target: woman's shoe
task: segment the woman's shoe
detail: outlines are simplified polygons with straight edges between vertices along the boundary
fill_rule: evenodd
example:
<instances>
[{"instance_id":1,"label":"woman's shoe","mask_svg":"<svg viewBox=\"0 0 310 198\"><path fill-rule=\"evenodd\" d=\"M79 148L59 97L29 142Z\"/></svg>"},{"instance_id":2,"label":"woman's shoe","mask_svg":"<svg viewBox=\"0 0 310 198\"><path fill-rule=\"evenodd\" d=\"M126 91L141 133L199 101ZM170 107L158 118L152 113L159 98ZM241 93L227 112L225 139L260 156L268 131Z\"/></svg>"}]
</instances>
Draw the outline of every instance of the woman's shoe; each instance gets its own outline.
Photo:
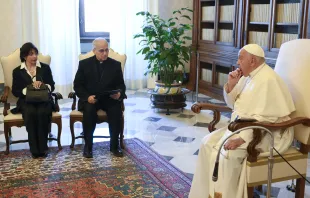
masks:
<instances>
[{"instance_id":1,"label":"woman's shoe","mask_svg":"<svg viewBox=\"0 0 310 198\"><path fill-rule=\"evenodd\" d=\"M46 151L44 154L43 152L41 157L45 158L49 155L48 154Z\"/></svg>"},{"instance_id":2,"label":"woman's shoe","mask_svg":"<svg viewBox=\"0 0 310 198\"><path fill-rule=\"evenodd\" d=\"M40 157L40 154L33 154L32 152L32 158L36 159Z\"/></svg>"}]
</instances>

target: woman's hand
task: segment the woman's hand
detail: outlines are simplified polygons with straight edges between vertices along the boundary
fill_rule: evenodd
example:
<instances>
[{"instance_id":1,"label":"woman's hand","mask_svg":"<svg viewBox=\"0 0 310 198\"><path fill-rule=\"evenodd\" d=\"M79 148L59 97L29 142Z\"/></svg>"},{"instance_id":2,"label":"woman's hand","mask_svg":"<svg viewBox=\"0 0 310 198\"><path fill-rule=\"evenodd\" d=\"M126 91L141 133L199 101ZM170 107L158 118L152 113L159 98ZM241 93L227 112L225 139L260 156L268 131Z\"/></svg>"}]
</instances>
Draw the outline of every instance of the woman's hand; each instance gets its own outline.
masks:
<instances>
[{"instance_id":1,"label":"woman's hand","mask_svg":"<svg viewBox=\"0 0 310 198\"><path fill-rule=\"evenodd\" d=\"M35 89L39 89L40 87L43 83L40 81L34 81L32 84Z\"/></svg>"}]
</instances>

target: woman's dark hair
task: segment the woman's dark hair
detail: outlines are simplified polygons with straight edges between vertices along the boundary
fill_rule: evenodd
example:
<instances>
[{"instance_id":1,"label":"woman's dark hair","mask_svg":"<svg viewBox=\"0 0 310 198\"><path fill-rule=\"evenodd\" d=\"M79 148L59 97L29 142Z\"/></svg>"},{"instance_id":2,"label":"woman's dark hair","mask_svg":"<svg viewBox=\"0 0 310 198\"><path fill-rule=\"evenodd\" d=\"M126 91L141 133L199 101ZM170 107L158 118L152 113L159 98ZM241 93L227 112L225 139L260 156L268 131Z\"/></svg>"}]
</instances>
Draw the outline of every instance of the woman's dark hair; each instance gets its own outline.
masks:
<instances>
[{"instance_id":1,"label":"woman's dark hair","mask_svg":"<svg viewBox=\"0 0 310 198\"><path fill-rule=\"evenodd\" d=\"M38 50L35 45L30 42L28 42L24 44L20 49L20 58L21 62L24 62L25 61L25 57L28 56L31 51L31 50L35 50L35 51L38 55Z\"/></svg>"}]
</instances>

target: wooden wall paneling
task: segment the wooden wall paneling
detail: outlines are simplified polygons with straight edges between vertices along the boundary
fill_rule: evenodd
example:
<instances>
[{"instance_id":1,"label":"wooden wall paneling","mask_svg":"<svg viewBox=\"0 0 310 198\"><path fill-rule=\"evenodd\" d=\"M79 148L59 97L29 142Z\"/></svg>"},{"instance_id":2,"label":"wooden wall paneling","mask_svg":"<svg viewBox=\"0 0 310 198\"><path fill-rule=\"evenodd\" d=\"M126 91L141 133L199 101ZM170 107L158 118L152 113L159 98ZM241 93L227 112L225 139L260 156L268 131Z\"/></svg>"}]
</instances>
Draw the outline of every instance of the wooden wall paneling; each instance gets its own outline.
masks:
<instances>
[{"instance_id":1,"label":"wooden wall paneling","mask_svg":"<svg viewBox=\"0 0 310 198\"><path fill-rule=\"evenodd\" d=\"M237 47L237 45L238 39L237 41L238 35L237 36L238 32L238 22L239 16L238 18L239 14L239 0L234 0L234 7L235 5L234 14L234 18L235 16L233 23L233 46L236 47Z\"/></svg>"},{"instance_id":2,"label":"wooden wall paneling","mask_svg":"<svg viewBox=\"0 0 310 198\"><path fill-rule=\"evenodd\" d=\"M304 38L305 34L306 28L304 28L305 26L305 22L307 21L305 17L306 16L304 10L305 12L305 2L304 0L300 0L300 9L299 20L298 33L298 37L299 39ZM306 0L306 2L309 2L309 0Z\"/></svg>"},{"instance_id":3,"label":"wooden wall paneling","mask_svg":"<svg viewBox=\"0 0 310 198\"><path fill-rule=\"evenodd\" d=\"M219 34L218 27L219 23L218 25L219 21L219 0L215 0L215 13L214 28L214 40L213 42L215 45L218 39Z\"/></svg>"},{"instance_id":4,"label":"wooden wall paneling","mask_svg":"<svg viewBox=\"0 0 310 198\"><path fill-rule=\"evenodd\" d=\"M273 46L274 41L275 25L276 15L277 11L276 0L271 0L270 3L270 18L268 32L268 42L269 40L268 47L267 46L269 52Z\"/></svg>"},{"instance_id":5,"label":"wooden wall paneling","mask_svg":"<svg viewBox=\"0 0 310 198\"><path fill-rule=\"evenodd\" d=\"M242 33L243 38L243 42L241 46L240 47L240 48L248 43L248 35L249 29L250 13L250 0L246 0L244 19L245 19L243 23L244 25L244 31Z\"/></svg>"},{"instance_id":6,"label":"wooden wall paneling","mask_svg":"<svg viewBox=\"0 0 310 198\"><path fill-rule=\"evenodd\" d=\"M196 27L198 27L197 30L197 40L196 40L197 42L201 40L202 37L201 36L202 33L201 22L200 20L202 16L202 7L200 5L199 1L195 1L194 0L194 5L195 3L196 2L195 9L196 7L196 13L195 22L197 23Z\"/></svg>"},{"instance_id":7,"label":"wooden wall paneling","mask_svg":"<svg viewBox=\"0 0 310 198\"><path fill-rule=\"evenodd\" d=\"M305 0L304 15L305 15L304 20L304 30L307 32L304 32L304 38L310 38L310 8L309 10L310 5L309 0Z\"/></svg>"},{"instance_id":8,"label":"wooden wall paneling","mask_svg":"<svg viewBox=\"0 0 310 198\"><path fill-rule=\"evenodd\" d=\"M196 67L197 59L196 52L198 49L198 36L200 35L199 30L199 15L200 13L198 4L199 6L199 1L195 0L193 2L193 21L192 40L192 50L193 50L191 54L190 67L189 81L186 87L187 89L195 91L196 73Z\"/></svg>"},{"instance_id":9,"label":"wooden wall paneling","mask_svg":"<svg viewBox=\"0 0 310 198\"><path fill-rule=\"evenodd\" d=\"M194 11L193 18L194 22L193 37L193 48L197 50L200 56L198 61L196 53L192 53L189 82L187 86L190 90L194 90L196 81L196 68L197 64L207 62L212 63L212 73L213 77L211 82L205 82L199 79L199 92L213 96L222 97L222 89L216 85L217 81L216 70L216 64L224 62L231 66L232 71L233 70L238 67L236 63L238 59L238 53L241 48L249 42L249 31L265 32L264 35L267 42L263 42L265 47L266 63L272 67L275 65L278 54L279 48L275 48L280 44L276 44L275 41L279 42L277 36L283 36L282 34L298 34L302 38L310 38L310 19L309 0L221 0L194 0ZM299 3L300 3L299 24L290 23L285 21L281 22L278 22L277 13L277 4ZM256 4L263 4L268 5L268 12L270 15L267 20L258 21L250 21L250 13L251 3ZM233 23L226 22L226 19L219 24L220 5L230 5L234 2L234 16ZM201 22L202 18L202 6L212 6L215 5L215 14L214 23L212 16L212 21L208 21ZM219 30L222 29L233 30L234 37L231 43L228 45L219 38ZM214 39L206 40L202 40L202 28L214 28ZM201 70L199 70L199 78L201 78ZM210 78L210 73L208 73L208 79ZM222 77L221 83L223 83L223 79ZM258 36L261 35L254 33Z\"/></svg>"},{"instance_id":10,"label":"wooden wall paneling","mask_svg":"<svg viewBox=\"0 0 310 198\"><path fill-rule=\"evenodd\" d=\"M267 48L269 52L273 47L274 39L274 35L276 31L276 24L277 8L277 3L276 5L277 0L270 0L270 16L268 30L268 46Z\"/></svg>"}]
</instances>

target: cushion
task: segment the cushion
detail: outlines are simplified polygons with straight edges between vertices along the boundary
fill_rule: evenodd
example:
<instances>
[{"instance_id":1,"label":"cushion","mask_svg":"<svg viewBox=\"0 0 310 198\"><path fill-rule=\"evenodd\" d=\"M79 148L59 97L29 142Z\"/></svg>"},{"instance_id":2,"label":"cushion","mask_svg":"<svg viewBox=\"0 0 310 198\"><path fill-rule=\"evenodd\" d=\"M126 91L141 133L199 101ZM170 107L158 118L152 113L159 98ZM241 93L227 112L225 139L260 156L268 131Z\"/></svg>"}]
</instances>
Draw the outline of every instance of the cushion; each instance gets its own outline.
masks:
<instances>
[{"instance_id":1,"label":"cushion","mask_svg":"<svg viewBox=\"0 0 310 198\"><path fill-rule=\"evenodd\" d=\"M14 121L19 120L23 120L22 115L21 113L17 114L12 114L9 109L8 114L9 115L4 116L4 122Z\"/></svg>"},{"instance_id":2,"label":"cushion","mask_svg":"<svg viewBox=\"0 0 310 198\"><path fill-rule=\"evenodd\" d=\"M81 111L73 110L72 112L71 110L70 116L77 117L83 117L83 113ZM97 115L100 117L102 117L107 116L106 112L100 109L100 110L97 111Z\"/></svg>"},{"instance_id":3,"label":"cushion","mask_svg":"<svg viewBox=\"0 0 310 198\"><path fill-rule=\"evenodd\" d=\"M21 113L17 114L12 114L10 111L9 109L8 114L7 116L4 116L4 122L7 122L19 120L23 120L22 115ZM57 118L55 117L61 117L61 114L57 112L52 112L52 117L55 118L53 117Z\"/></svg>"},{"instance_id":4,"label":"cushion","mask_svg":"<svg viewBox=\"0 0 310 198\"><path fill-rule=\"evenodd\" d=\"M263 158L258 158L257 162L247 162L247 176L248 186L251 187L256 186L267 183L268 173L268 158L262 157ZM279 156L274 156L274 163L272 175L273 182L288 180L297 178L301 177ZM303 175L306 176L307 164L307 159L308 155L300 153L295 147L290 147L288 151L284 153L283 157L295 168Z\"/></svg>"}]
</instances>

